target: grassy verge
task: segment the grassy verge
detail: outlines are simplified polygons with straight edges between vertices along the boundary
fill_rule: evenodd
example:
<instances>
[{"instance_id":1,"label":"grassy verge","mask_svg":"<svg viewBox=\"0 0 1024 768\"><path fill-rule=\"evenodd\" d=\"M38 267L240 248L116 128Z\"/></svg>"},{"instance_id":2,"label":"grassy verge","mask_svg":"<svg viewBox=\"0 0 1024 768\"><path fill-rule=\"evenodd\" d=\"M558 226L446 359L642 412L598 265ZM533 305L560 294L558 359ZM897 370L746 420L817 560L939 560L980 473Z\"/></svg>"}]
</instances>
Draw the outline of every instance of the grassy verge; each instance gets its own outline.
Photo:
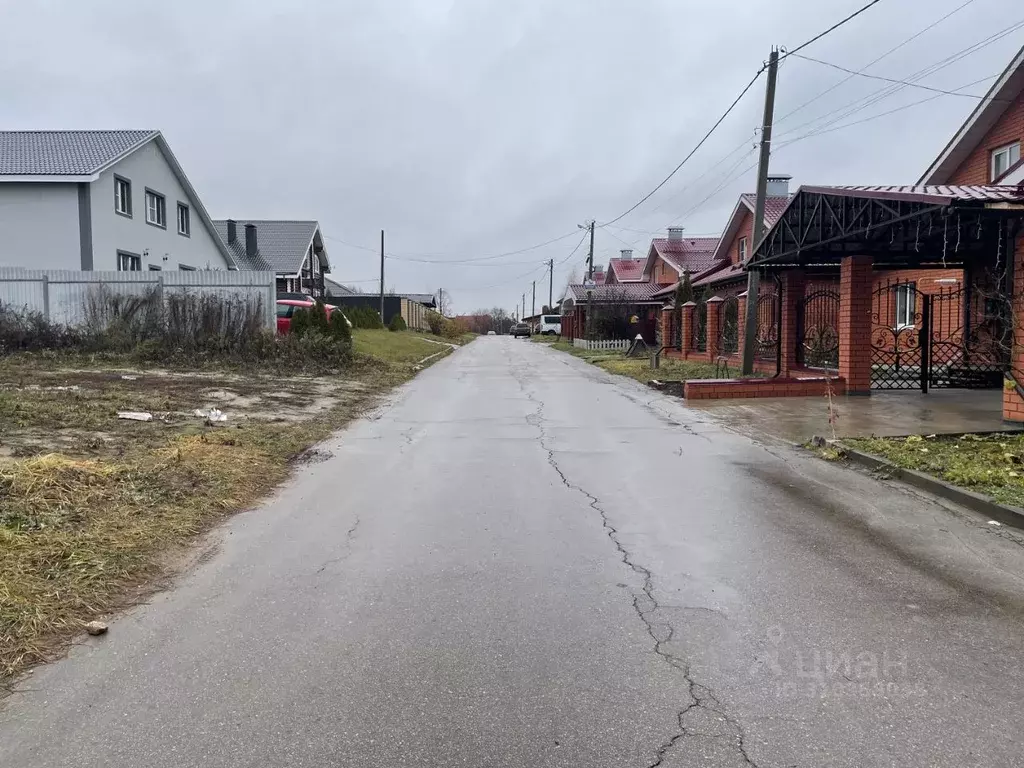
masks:
<instances>
[{"instance_id":1,"label":"grassy verge","mask_svg":"<svg viewBox=\"0 0 1024 768\"><path fill-rule=\"evenodd\" d=\"M739 375L738 370L731 368L725 370L711 363L692 361L682 361L662 356L659 369L651 369L649 357L635 358L627 358L622 352L595 350L587 350L576 348L569 342L552 337L532 336L532 340L538 343L542 343L585 360L611 373L626 376L642 383L647 383L655 379L660 381L679 382L690 380L714 378ZM754 377L761 377L765 374L755 373Z\"/></svg>"},{"instance_id":2,"label":"grassy verge","mask_svg":"<svg viewBox=\"0 0 1024 768\"><path fill-rule=\"evenodd\" d=\"M134 361L107 357L33 354L0 358L0 688L28 666L60 655L85 622L138 601L180 558L190 541L228 515L253 505L284 479L307 449L376 403L383 392L415 375L415 362L443 348L411 333L360 331L355 334L358 354L351 368L325 376L289 376L258 371L144 369ZM225 424L211 424L195 416L195 409L216 406L229 416ZM147 411L156 417L148 423L118 419L117 411Z\"/></svg>"},{"instance_id":3,"label":"grassy verge","mask_svg":"<svg viewBox=\"0 0 1024 768\"><path fill-rule=\"evenodd\" d=\"M952 484L990 496L1001 503L1024 507L1024 435L1012 434L968 435L956 437L928 437L844 439L843 442L853 448L883 457L900 467L919 471L936 476Z\"/></svg>"}]
</instances>

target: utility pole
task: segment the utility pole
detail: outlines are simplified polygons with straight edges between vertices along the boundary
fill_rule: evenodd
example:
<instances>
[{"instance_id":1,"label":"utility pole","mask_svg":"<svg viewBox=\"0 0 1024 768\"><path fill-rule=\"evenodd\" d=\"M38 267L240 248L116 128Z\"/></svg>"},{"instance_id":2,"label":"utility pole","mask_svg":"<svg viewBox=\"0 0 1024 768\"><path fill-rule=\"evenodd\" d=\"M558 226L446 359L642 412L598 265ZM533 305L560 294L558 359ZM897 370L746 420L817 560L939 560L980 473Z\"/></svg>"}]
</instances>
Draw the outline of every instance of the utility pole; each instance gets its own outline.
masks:
<instances>
[{"instance_id":1,"label":"utility pole","mask_svg":"<svg viewBox=\"0 0 1024 768\"><path fill-rule=\"evenodd\" d=\"M526 318L525 317L525 291L522 295L522 317Z\"/></svg>"},{"instance_id":2,"label":"utility pole","mask_svg":"<svg viewBox=\"0 0 1024 768\"><path fill-rule=\"evenodd\" d=\"M554 312L553 299L553 259L549 259L549 301L548 305L549 311Z\"/></svg>"},{"instance_id":3,"label":"utility pole","mask_svg":"<svg viewBox=\"0 0 1024 768\"><path fill-rule=\"evenodd\" d=\"M533 281L532 286L532 295L531 314L536 316L536 281Z\"/></svg>"},{"instance_id":4,"label":"utility pole","mask_svg":"<svg viewBox=\"0 0 1024 768\"><path fill-rule=\"evenodd\" d=\"M774 109L779 53L777 49L773 48L769 57L765 105L761 137L752 243L748 258L748 262L752 257L764 234L764 213L766 200ZM755 269L748 269L748 282L742 368L742 374L747 377L753 373L753 368L758 319L759 272Z\"/></svg>"},{"instance_id":5,"label":"utility pole","mask_svg":"<svg viewBox=\"0 0 1024 768\"><path fill-rule=\"evenodd\" d=\"M380 258L380 315L381 323L384 324L384 306L385 302L384 298L385 290L385 233L382 228L381 233Z\"/></svg>"},{"instance_id":6,"label":"utility pole","mask_svg":"<svg viewBox=\"0 0 1024 768\"><path fill-rule=\"evenodd\" d=\"M444 309L443 288L439 288L438 297L438 310L441 315L444 316Z\"/></svg>"},{"instance_id":7,"label":"utility pole","mask_svg":"<svg viewBox=\"0 0 1024 768\"><path fill-rule=\"evenodd\" d=\"M591 220L590 225L589 250L587 279L588 281L592 280L594 268L593 260L594 252L595 220Z\"/></svg>"}]
</instances>

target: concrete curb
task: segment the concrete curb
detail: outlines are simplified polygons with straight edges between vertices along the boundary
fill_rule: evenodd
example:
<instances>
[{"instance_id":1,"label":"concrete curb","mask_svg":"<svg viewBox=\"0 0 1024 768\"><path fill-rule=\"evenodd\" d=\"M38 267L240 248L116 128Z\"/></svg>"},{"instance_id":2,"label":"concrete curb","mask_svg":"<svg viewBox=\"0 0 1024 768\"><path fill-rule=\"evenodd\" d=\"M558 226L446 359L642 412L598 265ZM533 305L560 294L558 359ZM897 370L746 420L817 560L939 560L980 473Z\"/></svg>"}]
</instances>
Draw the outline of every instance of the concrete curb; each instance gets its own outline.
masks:
<instances>
[{"instance_id":1,"label":"concrete curb","mask_svg":"<svg viewBox=\"0 0 1024 768\"><path fill-rule=\"evenodd\" d=\"M958 487L940 479L924 473L899 467L886 459L876 455L852 449L840 441L828 439L821 442L841 451L845 458L854 463L872 470L883 470L891 477L953 502L1010 526L1024 530L1024 509L998 503L987 496ZM821 439L815 438L816 443Z\"/></svg>"}]
</instances>

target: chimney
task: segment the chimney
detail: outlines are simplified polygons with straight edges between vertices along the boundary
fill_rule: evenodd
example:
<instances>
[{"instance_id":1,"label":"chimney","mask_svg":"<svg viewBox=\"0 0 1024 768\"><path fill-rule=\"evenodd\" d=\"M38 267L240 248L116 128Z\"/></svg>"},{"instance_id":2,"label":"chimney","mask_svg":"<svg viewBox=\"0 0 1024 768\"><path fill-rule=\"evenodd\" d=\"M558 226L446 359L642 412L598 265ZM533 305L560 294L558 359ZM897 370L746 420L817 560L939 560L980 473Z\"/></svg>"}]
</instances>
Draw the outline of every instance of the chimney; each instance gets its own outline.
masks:
<instances>
[{"instance_id":1,"label":"chimney","mask_svg":"<svg viewBox=\"0 0 1024 768\"><path fill-rule=\"evenodd\" d=\"M227 221L227 244L233 244L237 239L237 231L236 224L235 220L229 219Z\"/></svg>"},{"instance_id":2,"label":"chimney","mask_svg":"<svg viewBox=\"0 0 1024 768\"><path fill-rule=\"evenodd\" d=\"M620 249L620 255L621 259L627 260L632 259L633 251L632 249Z\"/></svg>"},{"instance_id":3,"label":"chimney","mask_svg":"<svg viewBox=\"0 0 1024 768\"><path fill-rule=\"evenodd\" d=\"M258 250L256 226L252 224L245 224L245 249L247 257L256 257Z\"/></svg>"},{"instance_id":4,"label":"chimney","mask_svg":"<svg viewBox=\"0 0 1024 768\"><path fill-rule=\"evenodd\" d=\"M684 227L668 227L668 240L671 242L681 242L683 239Z\"/></svg>"},{"instance_id":5,"label":"chimney","mask_svg":"<svg viewBox=\"0 0 1024 768\"><path fill-rule=\"evenodd\" d=\"M767 196L772 197L789 197L789 183L792 177L787 175L769 175L767 181Z\"/></svg>"}]
</instances>

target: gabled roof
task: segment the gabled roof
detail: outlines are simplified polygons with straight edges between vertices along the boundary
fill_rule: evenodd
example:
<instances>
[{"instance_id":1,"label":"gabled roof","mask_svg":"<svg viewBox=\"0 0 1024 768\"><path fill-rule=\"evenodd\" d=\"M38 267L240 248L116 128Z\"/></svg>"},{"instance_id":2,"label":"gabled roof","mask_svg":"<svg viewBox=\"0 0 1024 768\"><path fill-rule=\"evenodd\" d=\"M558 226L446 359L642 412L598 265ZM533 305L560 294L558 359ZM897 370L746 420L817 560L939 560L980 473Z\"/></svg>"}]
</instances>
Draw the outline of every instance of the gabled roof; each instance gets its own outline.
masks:
<instances>
[{"instance_id":1,"label":"gabled roof","mask_svg":"<svg viewBox=\"0 0 1024 768\"><path fill-rule=\"evenodd\" d=\"M1004 185L907 185L901 186L801 186L797 191L848 197L859 197L911 202L932 203L939 205L945 205L956 202L968 203L975 202L1013 202L1020 203L1024 198L1024 192L1018 186Z\"/></svg>"},{"instance_id":2,"label":"gabled roof","mask_svg":"<svg viewBox=\"0 0 1024 768\"><path fill-rule=\"evenodd\" d=\"M655 258L659 257L676 270L680 277L685 271L694 274L704 271L714 264L714 254L720 238L711 237L685 238L675 241L664 238L657 238L652 241L643 273L648 276L653 268Z\"/></svg>"},{"instance_id":3,"label":"gabled roof","mask_svg":"<svg viewBox=\"0 0 1024 768\"><path fill-rule=\"evenodd\" d=\"M232 243L227 242L228 220L216 220L214 224L221 239L226 245L241 269L273 271L280 274L297 275L301 269L309 247L319 233L319 223L314 220L246 220L236 219L236 240ZM245 244L245 228L247 224L256 225L257 253L254 258L247 256ZM326 250L322 250L321 261L325 269L329 269Z\"/></svg>"},{"instance_id":4,"label":"gabled roof","mask_svg":"<svg viewBox=\"0 0 1024 768\"><path fill-rule=\"evenodd\" d=\"M357 292L325 276L324 280L325 288L329 294L334 296L357 295Z\"/></svg>"},{"instance_id":5,"label":"gabled roof","mask_svg":"<svg viewBox=\"0 0 1024 768\"><path fill-rule=\"evenodd\" d=\"M0 182L92 182L113 165L151 142L155 143L171 170L191 201L193 210L214 241L230 269L235 269L237 265L230 252L216 234L216 229L206 209L160 131L152 130L89 130L85 131L0 131Z\"/></svg>"},{"instance_id":6,"label":"gabled roof","mask_svg":"<svg viewBox=\"0 0 1024 768\"><path fill-rule=\"evenodd\" d=\"M614 275L616 280L621 283L634 282L638 282L644 280L644 260L634 259L613 258L609 260L608 272Z\"/></svg>"},{"instance_id":7,"label":"gabled roof","mask_svg":"<svg viewBox=\"0 0 1024 768\"><path fill-rule=\"evenodd\" d=\"M589 300L599 303L660 303L652 297L664 286L644 281L643 283L609 284L599 285L589 289L581 284L568 285L570 297L577 303L586 302L588 298L588 290L592 295Z\"/></svg>"},{"instance_id":8,"label":"gabled roof","mask_svg":"<svg viewBox=\"0 0 1024 768\"><path fill-rule=\"evenodd\" d=\"M595 284L600 285L605 284L606 280L606 273L603 271L595 271L592 276L592 278Z\"/></svg>"},{"instance_id":9,"label":"gabled roof","mask_svg":"<svg viewBox=\"0 0 1024 768\"><path fill-rule=\"evenodd\" d=\"M1024 46L1022 48L971 113L961 127L919 180L919 184L941 184L946 183L1001 117L1009 106L1024 90Z\"/></svg>"},{"instance_id":10,"label":"gabled roof","mask_svg":"<svg viewBox=\"0 0 1024 768\"><path fill-rule=\"evenodd\" d=\"M0 181L16 179L23 180L27 177L94 177L117 161L158 136L160 132L153 130L86 130L82 131L0 131Z\"/></svg>"},{"instance_id":11,"label":"gabled roof","mask_svg":"<svg viewBox=\"0 0 1024 768\"><path fill-rule=\"evenodd\" d=\"M756 194L745 193L740 195L731 215L726 228L715 250L713 257L715 261L723 261L727 259L727 251L738 232L746 211L753 215L756 210ZM767 232L779 219L789 202L792 196L769 196L765 198L764 221L764 231ZM748 244L748 254L752 253L755 244L752 242Z\"/></svg>"}]
</instances>

